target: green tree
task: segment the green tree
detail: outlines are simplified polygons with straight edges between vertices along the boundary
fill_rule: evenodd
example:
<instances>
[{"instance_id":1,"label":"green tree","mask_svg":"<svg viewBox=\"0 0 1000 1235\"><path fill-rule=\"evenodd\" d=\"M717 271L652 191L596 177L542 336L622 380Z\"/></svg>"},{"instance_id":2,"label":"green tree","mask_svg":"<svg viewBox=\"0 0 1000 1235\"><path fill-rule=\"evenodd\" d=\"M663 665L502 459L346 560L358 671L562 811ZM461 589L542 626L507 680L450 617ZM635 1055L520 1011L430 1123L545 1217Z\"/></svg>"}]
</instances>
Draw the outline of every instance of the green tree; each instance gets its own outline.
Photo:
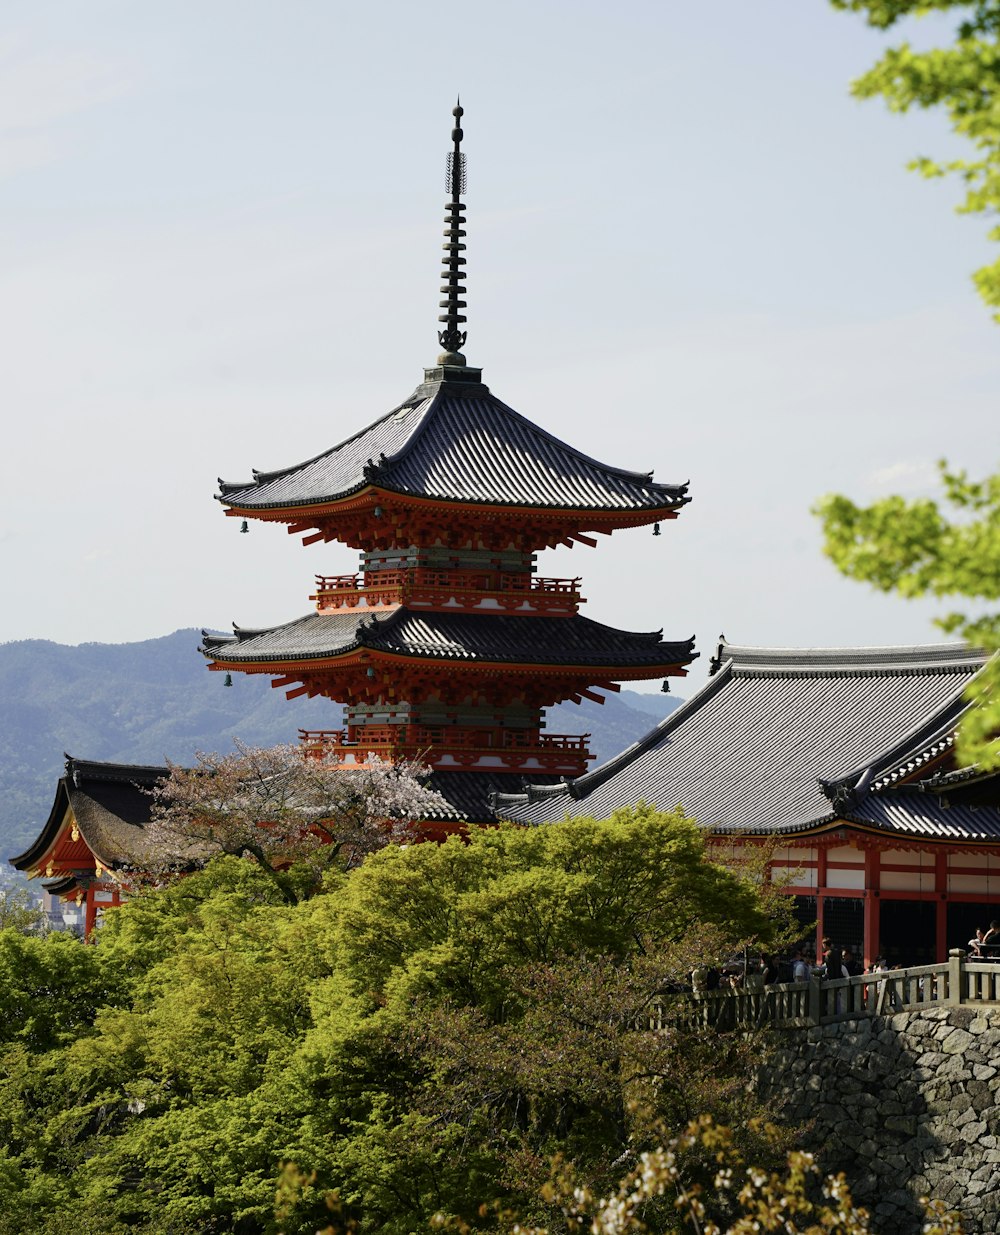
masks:
<instances>
[{"instance_id":1,"label":"green tree","mask_svg":"<svg viewBox=\"0 0 1000 1235\"><path fill-rule=\"evenodd\" d=\"M956 174L966 186L960 213L982 214L995 221L1000 211L1000 0L829 0L835 8L862 13L871 27L889 29L904 19L939 12L953 13L958 23L953 45L916 52L907 41L888 49L876 64L852 84L852 92L861 99L881 95L893 111L905 112L912 108L944 108L955 132L972 144L974 156L941 163L928 157L917 158L909 165L929 178ZM1000 311L1000 258L976 271L973 279L985 303ZM1000 226L993 225L988 233L991 240L1000 241Z\"/></svg>"},{"instance_id":2,"label":"green tree","mask_svg":"<svg viewBox=\"0 0 1000 1235\"><path fill-rule=\"evenodd\" d=\"M0 889L0 930L15 929L26 933L40 930L44 922L44 914L41 908L26 889L7 886Z\"/></svg>"},{"instance_id":3,"label":"green tree","mask_svg":"<svg viewBox=\"0 0 1000 1235\"><path fill-rule=\"evenodd\" d=\"M282 1231L310 1235L329 1220L326 1193L339 1188L347 1220L401 1234L420 1228L439 1210L473 1221L481 1201L514 1202L541 1219L558 1211L536 1197L552 1154L562 1153L594 1187L614 1184L628 1158L651 1141L654 1120L676 1129L705 1107L740 1124L749 1106L745 1045L654 1031L648 1010L701 959L725 956L771 925L752 886L710 861L702 831L681 816L639 808L608 821L570 820L537 829L495 828L441 844L384 847L354 870L327 869L321 892L291 905L262 866L229 855L109 913L94 945L15 937L9 971L33 992L53 995L45 1023L27 1024L26 1000L11 1005L10 1032L0 1057L0 1235L40 1235L69 1224L81 1232L268 1235L277 1230L273 1197L283 1164L296 1162L307 1179L282 1217ZM36 944L51 958L29 985L24 962Z\"/></svg>"},{"instance_id":4,"label":"green tree","mask_svg":"<svg viewBox=\"0 0 1000 1235\"><path fill-rule=\"evenodd\" d=\"M332 974L313 993L314 1023L289 1074L303 1108L313 1110L289 1156L314 1181L286 1223L286 1230L311 1233L323 1217L323 1193L337 1187L347 1215L394 1233L415 1230L439 1209L471 1222L480 1202L517 1203L521 1213L542 1221L556 1215L538 1196L553 1154L567 1156L595 1187L607 1185L663 1121L676 1129L705 1106L745 1124L748 1105L746 1043L726 1044L659 1027L650 1008L685 981L695 962L731 956L749 936L766 937L772 927L749 883L709 860L703 831L682 816L639 807L602 822L581 817L531 830L508 827L478 832L468 841L381 851L348 878L338 898L316 898L307 908L325 920Z\"/></svg>"},{"instance_id":5,"label":"green tree","mask_svg":"<svg viewBox=\"0 0 1000 1235\"><path fill-rule=\"evenodd\" d=\"M1000 472L975 482L964 472L952 472L943 461L939 466L944 493L940 502L927 498L911 501L894 495L862 508L842 495L827 495L815 508L823 527L825 552L844 575L906 598L956 596L986 603L978 613L952 612L936 620L940 628L994 652L1000 647L1000 612L989 612L989 604L1000 599ZM969 687L968 696L972 705L960 725L957 753L960 762L990 768L1000 767L1000 660L995 656Z\"/></svg>"}]
</instances>

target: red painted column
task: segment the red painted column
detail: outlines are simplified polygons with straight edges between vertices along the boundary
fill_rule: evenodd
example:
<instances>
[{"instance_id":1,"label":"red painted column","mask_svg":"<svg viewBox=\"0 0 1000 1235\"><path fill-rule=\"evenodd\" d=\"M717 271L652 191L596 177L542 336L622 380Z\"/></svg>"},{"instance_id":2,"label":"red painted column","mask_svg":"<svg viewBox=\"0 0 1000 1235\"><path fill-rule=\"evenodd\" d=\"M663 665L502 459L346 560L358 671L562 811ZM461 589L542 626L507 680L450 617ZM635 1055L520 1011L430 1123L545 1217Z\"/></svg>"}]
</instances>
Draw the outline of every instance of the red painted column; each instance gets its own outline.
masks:
<instances>
[{"instance_id":1,"label":"red painted column","mask_svg":"<svg viewBox=\"0 0 1000 1235\"><path fill-rule=\"evenodd\" d=\"M872 847L864 850L865 862L864 933L864 967L869 970L879 954L880 946L880 850Z\"/></svg>"},{"instance_id":2,"label":"red painted column","mask_svg":"<svg viewBox=\"0 0 1000 1235\"><path fill-rule=\"evenodd\" d=\"M827 865L828 852L826 846L820 845L817 849L816 885L817 891L817 917L816 958L818 963L822 958L822 942L825 932L824 918L825 914L825 892L828 878Z\"/></svg>"},{"instance_id":3,"label":"red painted column","mask_svg":"<svg viewBox=\"0 0 1000 1235\"><path fill-rule=\"evenodd\" d=\"M935 855L936 929L936 937L935 956L936 962L941 963L948 960L947 918L947 893L948 889L947 874L947 853L941 851Z\"/></svg>"},{"instance_id":4,"label":"red painted column","mask_svg":"<svg viewBox=\"0 0 1000 1235\"><path fill-rule=\"evenodd\" d=\"M94 896L94 885L87 888L85 900L85 915L84 936L85 940L90 938L96 922L96 914L97 908Z\"/></svg>"}]
</instances>

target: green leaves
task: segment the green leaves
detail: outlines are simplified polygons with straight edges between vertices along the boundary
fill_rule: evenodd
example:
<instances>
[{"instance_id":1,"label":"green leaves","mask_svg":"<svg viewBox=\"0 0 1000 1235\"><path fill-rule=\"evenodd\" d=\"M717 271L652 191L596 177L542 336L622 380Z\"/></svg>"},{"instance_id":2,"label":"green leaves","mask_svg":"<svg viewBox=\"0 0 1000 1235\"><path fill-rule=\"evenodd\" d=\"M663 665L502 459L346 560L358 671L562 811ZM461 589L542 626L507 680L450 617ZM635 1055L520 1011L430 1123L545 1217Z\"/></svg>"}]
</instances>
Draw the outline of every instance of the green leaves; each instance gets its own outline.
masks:
<instances>
[{"instance_id":1,"label":"green leaves","mask_svg":"<svg viewBox=\"0 0 1000 1235\"><path fill-rule=\"evenodd\" d=\"M834 7L864 14L869 25L885 30L907 17L917 17L935 12L953 12L958 20L955 43L951 47L914 51L908 42L888 49L877 63L851 86L856 97L865 99L881 95L891 110L904 114L912 107L929 108L944 107L955 133L971 142L974 157L941 163L923 156L909 165L927 177L958 176L966 191L958 212L995 216L1000 209L1000 2L996 0L830 0ZM1000 311L1000 259L977 270L972 277L984 303ZM992 228L988 233L990 240L1000 240L1000 229Z\"/></svg>"},{"instance_id":2,"label":"green leaves","mask_svg":"<svg viewBox=\"0 0 1000 1235\"><path fill-rule=\"evenodd\" d=\"M0 1235L39 1235L68 1224L85 1233L153 1232L311 1235L330 1220L324 1196L339 1191L341 1226L355 1220L393 1235L417 1230L442 1209L475 1222L479 1204L516 1198L533 1214L552 1153L572 1156L588 1179L612 1180L618 1155L649 1132L651 1112L673 1124L706 1105L725 1116L746 1102L745 1062L707 1043L649 1029L649 1003L686 976L695 962L725 955L770 925L751 885L708 861L702 832L685 817L640 807L605 821L577 818L537 829L487 828L462 841L383 848L351 872L328 871L322 893L290 905L260 865L228 857L110 913L93 946L60 936L41 941L10 932L0 936L6 1034L0 1056ZM290 1162L304 1183L283 1199L280 1229L273 1215L277 1182Z\"/></svg>"},{"instance_id":3,"label":"green leaves","mask_svg":"<svg viewBox=\"0 0 1000 1235\"><path fill-rule=\"evenodd\" d=\"M1000 472L973 481L965 471L951 471L943 460L938 464L943 495L939 501L924 499L909 501L895 495L862 508L842 495L827 495L813 508L823 524L824 551L843 575L905 598L959 596L978 602L1000 601ZM988 768L1000 766L1000 670L994 659L971 686L967 695L972 706L961 724L957 750L960 761ZM944 633L960 635L972 644L994 652L1000 649L1000 613L951 611L936 621Z\"/></svg>"}]
</instances>

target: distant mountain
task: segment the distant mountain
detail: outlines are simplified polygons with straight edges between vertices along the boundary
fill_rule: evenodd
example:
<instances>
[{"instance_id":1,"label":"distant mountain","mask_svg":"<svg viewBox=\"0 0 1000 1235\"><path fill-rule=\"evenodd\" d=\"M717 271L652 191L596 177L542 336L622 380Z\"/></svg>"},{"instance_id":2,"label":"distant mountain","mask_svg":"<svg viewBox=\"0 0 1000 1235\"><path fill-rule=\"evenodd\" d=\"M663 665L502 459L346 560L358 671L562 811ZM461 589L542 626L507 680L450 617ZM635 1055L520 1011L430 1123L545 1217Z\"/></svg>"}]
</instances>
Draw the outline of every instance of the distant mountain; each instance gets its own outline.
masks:
<instances>
[{"instance_id":1,"label":"distant mountain","mask_svg":"<svg viewBox=\"0 0 1000 1235\"><path fill-rule=\"evenodd\" d=\"M297 739L297 728L338 728L341 709L324 699L287 701L282 690L272 690L266 676L234 674L228 689L221 673L210 673L196 650L201 634L194 628L138 643L64 645L42 640L27 640L0 645L0 859L23 851L37 834L51 806L55 783L63 771L64 751L80 758L138 763L188 762L198 750L229 750L237 737L251 744L270 745ZM591 747L600 763L634 741L680 702L672 697L626 691L610 696L603 708L588 701L549 709L549 732L592 733Z\"/></svg>"}]
</instances>

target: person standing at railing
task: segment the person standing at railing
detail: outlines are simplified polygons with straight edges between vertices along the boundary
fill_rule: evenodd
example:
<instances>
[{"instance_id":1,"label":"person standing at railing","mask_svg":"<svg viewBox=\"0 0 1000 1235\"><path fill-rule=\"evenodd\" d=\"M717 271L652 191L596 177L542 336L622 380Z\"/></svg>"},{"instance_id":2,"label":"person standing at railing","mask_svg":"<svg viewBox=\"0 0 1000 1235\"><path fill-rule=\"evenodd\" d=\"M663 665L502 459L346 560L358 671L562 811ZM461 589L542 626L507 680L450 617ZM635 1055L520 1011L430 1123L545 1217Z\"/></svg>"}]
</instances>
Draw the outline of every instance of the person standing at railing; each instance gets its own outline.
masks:
<instances>
[{"instance_id":1,"label":"person standing at railing","mask_svg":"<svg viewBox=\"0 0 1000 1235\"><path fill-rule=\"evenodd\" d=\"M823 950L822 959L825 975L828 980L850 977L844 965L841 951L830 938L823 938L822 943Z\"/></svg>"},{"instance_id":2,"label":"person standing at railing","mask_svg":"<svg viewBox=\"0 0 1000 1235\"><path fill-rule=\"evenodd\" d=\"M875 1008L876 1014L886 1010L886 1003L890 1011L902 1010L903 1005L897 986L897 981L889 979L878 983ZM873 973L888 974L892 972L888 959L884 956L877 957L872 968Z\"/></svg>"},{"instance_id":3,"label":"person standing at railing","mask_svg":"<svg viewBox=\"0 0 1000 1235\"><path fill-rule=\"evenodd\" d=\"M970 956L979 959L983 957L982 945L985 939L985 933L981 927L976 927L974 936L970 938L967 944Z\"/></svg>"},{"instance_id":4,"label":"person standing at railing","mask_svg":"<svg viewBox=\"0 0 1000 1235\"><path fill-rule=\"evenodd\" d=\"M793 954L792 967L792 982L803 982L811 980L813 971L809 964L805 959L801 949L796 949Z\"/></svg>"}]
</instances>

